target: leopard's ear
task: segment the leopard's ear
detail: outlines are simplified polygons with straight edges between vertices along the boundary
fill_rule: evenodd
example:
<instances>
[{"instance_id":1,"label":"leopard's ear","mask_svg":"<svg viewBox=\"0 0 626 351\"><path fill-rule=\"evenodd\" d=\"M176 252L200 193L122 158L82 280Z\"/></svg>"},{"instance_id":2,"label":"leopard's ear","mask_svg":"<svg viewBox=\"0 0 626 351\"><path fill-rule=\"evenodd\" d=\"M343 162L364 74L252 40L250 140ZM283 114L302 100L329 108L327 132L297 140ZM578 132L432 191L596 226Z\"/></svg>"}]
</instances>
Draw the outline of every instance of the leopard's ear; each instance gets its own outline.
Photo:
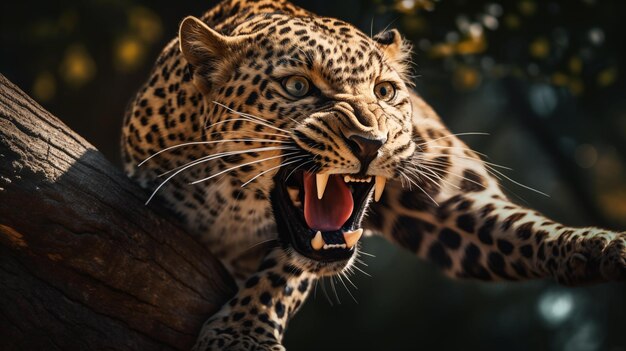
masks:
<instances>
[{"instance_id":1,"label":"leopard's ear","mask_svg":"<svg viewBox=\"0 0 626 351\"><path fill-rule=\"evenodd\" d=\"M412 84L410 80L412 46L410 42L403 39L397 29L391 29L380 32L372 38L376 43L387 59L389 64L396 70L407 83Z\"/></svg>"},{"instance_id":2,"label":"leopard's ear","mask_svg":"<svg viewBox=\"0 0 626 351\"><path fill-rule=\"evenodd\" d=\"M194 73L194 80L198 86L202 91L210 89L210 87L219 77L221 72L226 72L235 55L234 54L246 38L239 36L226 36L214 30L198 18L190 16L182 20L179 30L179 42L180 50L185 58L192 66ZM203 79L195 79L201 77Z\"/></svg>"}]
</instances>

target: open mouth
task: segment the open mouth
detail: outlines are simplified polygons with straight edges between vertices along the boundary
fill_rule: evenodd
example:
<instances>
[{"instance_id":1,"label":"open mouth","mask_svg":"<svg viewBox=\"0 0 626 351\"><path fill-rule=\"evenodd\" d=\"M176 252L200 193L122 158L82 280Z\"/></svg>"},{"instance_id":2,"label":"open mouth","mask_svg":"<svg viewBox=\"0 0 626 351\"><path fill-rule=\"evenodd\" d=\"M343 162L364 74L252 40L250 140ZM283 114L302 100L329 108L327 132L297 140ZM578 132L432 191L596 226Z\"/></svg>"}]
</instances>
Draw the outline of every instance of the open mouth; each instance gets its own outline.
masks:
<instances>
[{"instance_id":1,"label":"open mouth","mask_svg":"<svg viewBox=\"0 0 626 351\"><path fill-rule=\"evenodd\" d=\"M309 172L281 169L275 177L275 186L272 191L271 200L279 233L283 242L288 243L300 254L310 259L323 262L333 262L347 260L356 252L357 243L363 233L361 223L371 197L372 189L375 188L375 198L379 199L385 184L385 177L330 174L314 174Z\"/></svg>"}]
</instances>

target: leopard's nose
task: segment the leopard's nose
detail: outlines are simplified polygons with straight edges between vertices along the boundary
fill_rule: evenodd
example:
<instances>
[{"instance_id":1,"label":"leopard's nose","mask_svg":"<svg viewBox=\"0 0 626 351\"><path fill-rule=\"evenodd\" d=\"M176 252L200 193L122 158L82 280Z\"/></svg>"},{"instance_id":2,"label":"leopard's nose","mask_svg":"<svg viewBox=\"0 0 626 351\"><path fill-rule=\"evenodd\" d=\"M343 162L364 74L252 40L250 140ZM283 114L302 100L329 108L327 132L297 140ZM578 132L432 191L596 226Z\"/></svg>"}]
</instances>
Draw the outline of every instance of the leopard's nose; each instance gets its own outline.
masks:
<instances>
[{"instance_id":1,"label":"leopard's nose","mask_svg":"<svg viewBox=\"0 0 626 351\"><path fill-rule=\"evenodd\" d=\"M347 140L347 142L352 151L361 163L361 173L366 173L370 163L378 154L379 149L383 146L387 139L386 137L375 138L362 136L363 135L353 134Z\"/></svg>"}]
</instances>

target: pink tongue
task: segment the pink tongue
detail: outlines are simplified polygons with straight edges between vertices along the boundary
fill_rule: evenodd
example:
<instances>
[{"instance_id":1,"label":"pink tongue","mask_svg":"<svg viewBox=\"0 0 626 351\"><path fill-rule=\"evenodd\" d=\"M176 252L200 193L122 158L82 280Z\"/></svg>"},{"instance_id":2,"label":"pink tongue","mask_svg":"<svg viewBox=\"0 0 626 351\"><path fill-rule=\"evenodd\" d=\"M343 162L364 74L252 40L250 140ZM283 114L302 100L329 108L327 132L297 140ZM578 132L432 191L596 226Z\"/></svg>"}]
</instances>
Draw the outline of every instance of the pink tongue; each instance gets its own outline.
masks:
<instances>
[{"instance_id":1,"label":"pink tongue","mask_svg":"<svg viewBox=\"0 0 626 351\"><path fill-rule=\"evenodd\" d=\"M311 229L325 231L332 231L340 229L349 218L352 213L354 205L352 194L340 176L336 175L331 175L328 180L324 195L320 201L317 196L316 178L314 174L305 171L304 178L304 214L306 223Z\"/></svg>"}]
</instances>

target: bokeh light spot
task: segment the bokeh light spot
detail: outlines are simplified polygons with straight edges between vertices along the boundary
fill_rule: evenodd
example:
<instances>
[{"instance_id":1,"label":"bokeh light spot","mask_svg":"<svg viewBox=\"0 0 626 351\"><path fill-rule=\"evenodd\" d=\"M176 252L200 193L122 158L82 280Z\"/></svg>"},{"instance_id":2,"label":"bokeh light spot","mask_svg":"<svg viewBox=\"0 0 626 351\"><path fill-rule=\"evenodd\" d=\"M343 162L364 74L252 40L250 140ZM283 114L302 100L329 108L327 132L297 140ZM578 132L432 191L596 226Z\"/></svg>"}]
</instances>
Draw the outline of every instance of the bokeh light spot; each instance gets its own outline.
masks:
<instances>
[{"instance_id":1,"label":"bokeh light spot","mask_svg":"<svg viewBox=\"0 0 626 351\"><path fill-rule=\"evenodd\" d=\"M536 4L534 1L528 0L524 0L519 2L518 7L519 11L524 15L529 16L534 14L536 10Z\"/></svg>"},{"instance_id":2,"label":"bokeh light spot","mask_svg":"<svg viewBox=\"0 0 626 351\"><path fill-rule=\"evenodd\" d=\"M556 326L566 321L571 315L574 309L574 298L570 292L566 291L548 291L542 294L538 302L538 306L539 314L546 323L552 326Z\"/></svg>"},{"instance_id":3,"label":"bokeh light spot","mask_svg":"<svg viewBox=\"0 0 626 351\"><path fill-rule=\"evenodd\" d=\"M598 46L603 44L605 39L605 35L603 30L599 28L592 28L588 33L588 37L590 42L595 45Z\"/></svg>"},{"instance_id":4,"label":"bokeh light spot","mask_svg":"<svg viewBox=\"0 0 626 351\"><path fill-rule=\"evenodd\" d=\"M502 15L503 11L502 5L501 5L497 3L490 3L485 6L486 10L486 12L493 16L498 17Z\"/></svg>"},{"instance_id":5,"label":"bokeh light spot","mask_svg":"<svg viewBox=\"0 0 626 351\"><path fill-rule=\"evenodd\" d=\"M537 5L534 1L530 0L521 0L517 6L517 7L522 14L526 16L532 16L535 12L536 9L537 11Z\"/></svg>"},{"instance_id":6,"label":"bokeh light spot","mask_svg":"<svg viewBox=\"0 0 626 351\"><path fill-rule=\"evenodd\" d=\"M546 117L552 114L556 108L558 104L558 98L554 90L550 85L546 84L542 84L538 83L533 85L530 89L529 96L529 101L532 109L536 114L541 116Z\"/></svg>"},{"instance_id":7,"label":"bokeh light spot","mask_svg":"<svg viewBox=\"0 0 626 351\"><path fill-rule=\"evenodd\" d=\"M581 95L584 91L584 84L581 79L577 78L573 79L571 79L568 85L568 87L572 95L577 96Z\"/></svg>"},{"instance_id":8,"label":"bokeh light spot","mask_svg":"<svg viewBox=\"0 0 626 351\"><path fill-rule=\"evenodd\" d=\"M543 58L547 57L550 52L550 45L549 41L545 38L544 37L540 37L531 42L529 49L531 56L542 59Z\"/></svg>"},{"instance_id":9,"label":"bokeh light spot","mask_svg":"<svg viewBox=\"0 0 626 351\"><path fill-rule=\"evenodd\" d=\"M117 70L126 71L135 69L144 61L146 50L145 45L135 37L127 36L118 41L114 49L115 62Z\"/></svg>"},{"instance_id":10,"label":"bokeh light spot","mask_svg":"<svg viewBox=\"0 0 626 351\"><path fill-rule=\"evenodd\" d=\"M617 68L615 67L610 67L608 68L603 70L598 74L597 79L597 84L602 87L606 87L611 85L617 80L618 72Z\"/></svg>"},{"instance_id":11,"label":"bokeh light spot","mask_svg":"<svg viewBox=\"0 0 626 351\"><path fill-rule=\"evenodd\" d=\"M565 74L561 72L555 72L552 76L551 81L553 85L558 86L564 86L568 84L569 80L568 76Z\"/></svg>"},{"instance_id":12,"label":"bokeh light spot","mask_svg":"<svg viewBox=\"0 0 626 351\"><path fill-rule=\"evenodd\" d=\"M575 74L580 74L582 70L583 64L582 60L578 57L573 57L569 60L568 64L570 71Z\"/></svg>"},{"instance_id":13,"label":"bokeh light spot","mask_svg":"<svg viewBox=\"0 0 626 351\"><path fill-rule=\"evenodd\" d=\"M74 44L67 48L63 61L62 60L60 67L60 74L64 81L70 86L79 87L83 85L92 79L93 79L96 73L96 66L95 62L85 48L85 47L79 44Z\"/></svg>"},{"instance_id":14,"label":"bokeh light spot","mask_svg":"<svg viewBox=\"0 0 626 351\"><path fill-rule=\"evenodd\" d=\"M506 27L510 29L517 29L521 26L521 22L518 16L511 14L505 16L504 21Z\"/></svg>"},{"instance_id":15,"label":"bokeh light spot","mask_svg":"<svg viewBox=\"0 0 626 351\"><path fill-rule=\"evenodd\" d=\"M158 15L148 8L138 6L130 9L128 13L129 26L132 32L138 36L139 38L147 43L153 43L160 39L162 34L163 28L161 20Z\"/></svg>"},{"instance_id":16,"label":"bokeh light spot","mask_svg":"<svg viewBox=\"0 0 626 351\"><path fill-rule=\"evenodd\" d=\"M53 75L49 72L42 72L35 78L32 90L33 94L38 101L43 102L47 102L53 99L56 93L56 81Z\"/></svg>"},{"instance_id":17,"label":"bokeh light spot","mask_svg":"<svg viewBox=\"0 0 626 351\"><path fill-rule=\"evenodd\" d=\"M456 69L454 73L453 79L453 83L456 89L463 91L473 90L480 85L482 78L480 72L472 67L463 66Z\"/></svg>"}]
</instances>

